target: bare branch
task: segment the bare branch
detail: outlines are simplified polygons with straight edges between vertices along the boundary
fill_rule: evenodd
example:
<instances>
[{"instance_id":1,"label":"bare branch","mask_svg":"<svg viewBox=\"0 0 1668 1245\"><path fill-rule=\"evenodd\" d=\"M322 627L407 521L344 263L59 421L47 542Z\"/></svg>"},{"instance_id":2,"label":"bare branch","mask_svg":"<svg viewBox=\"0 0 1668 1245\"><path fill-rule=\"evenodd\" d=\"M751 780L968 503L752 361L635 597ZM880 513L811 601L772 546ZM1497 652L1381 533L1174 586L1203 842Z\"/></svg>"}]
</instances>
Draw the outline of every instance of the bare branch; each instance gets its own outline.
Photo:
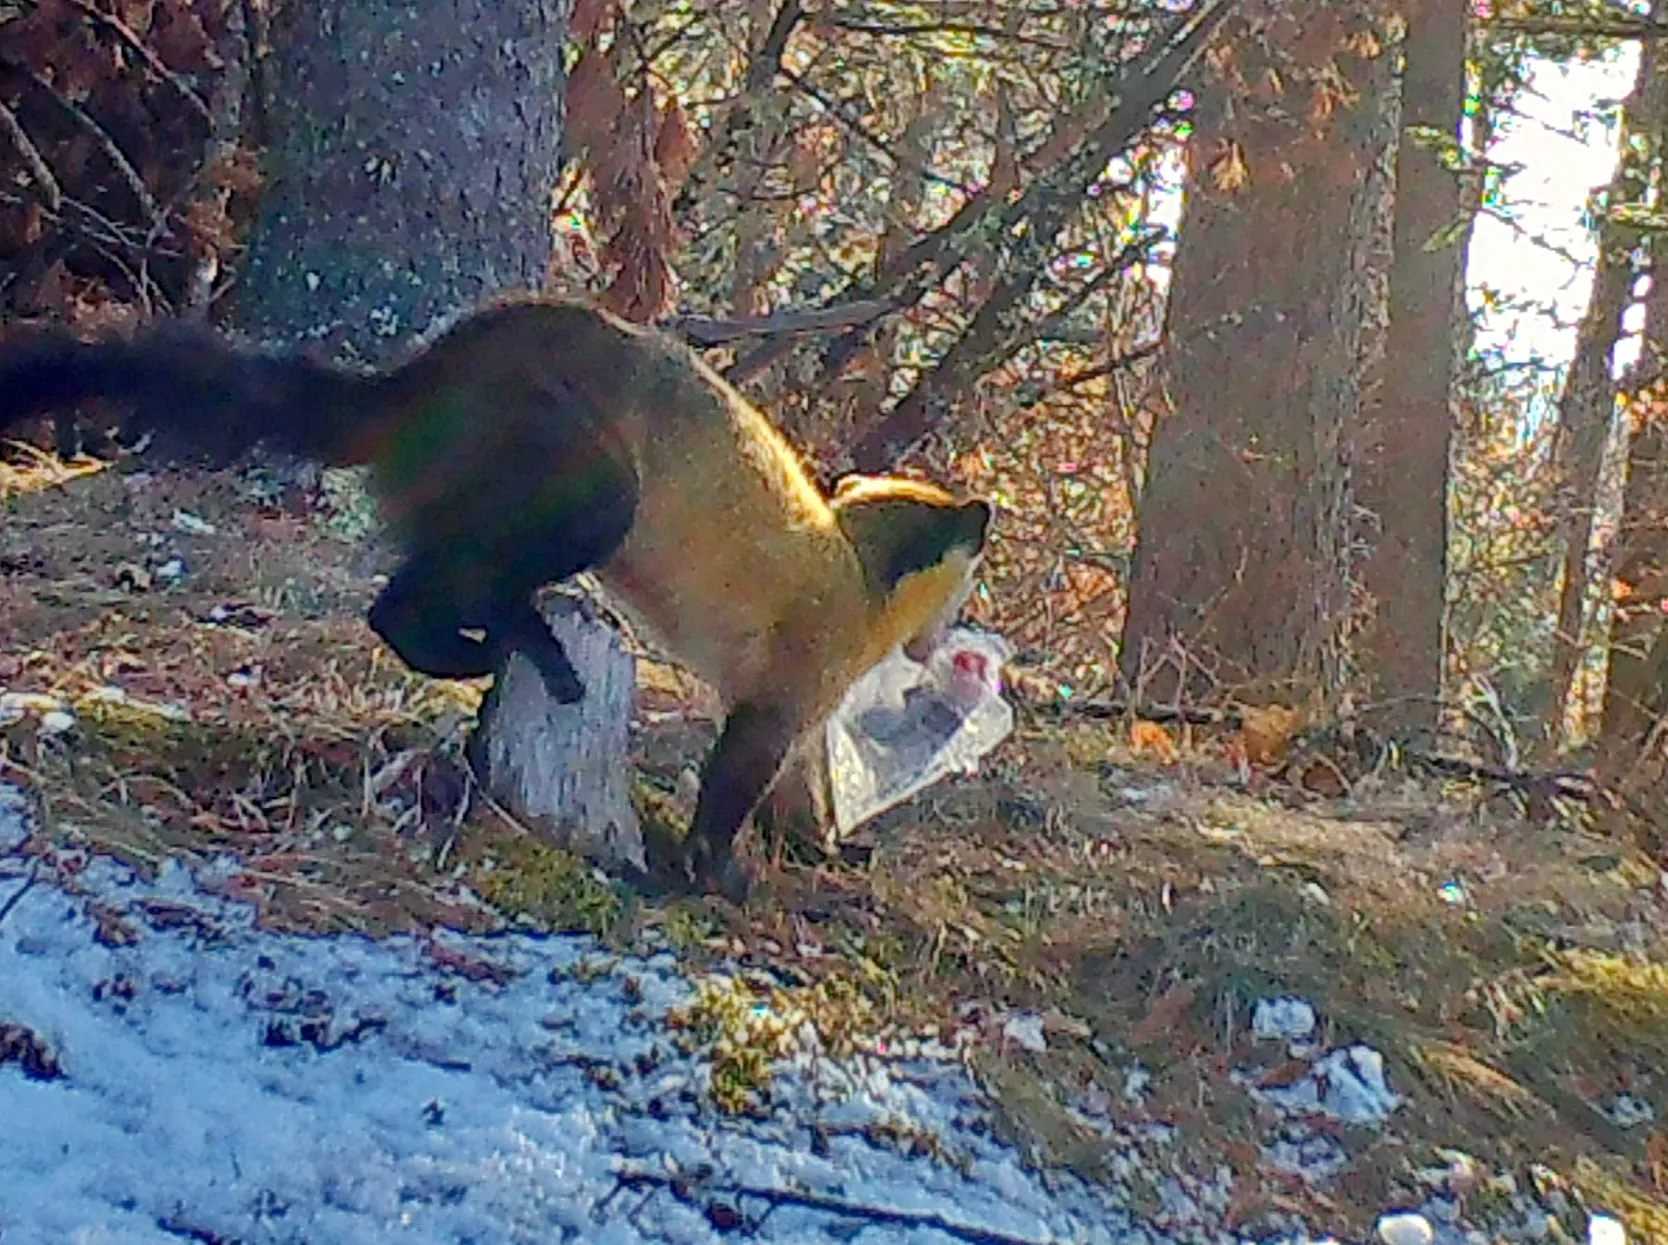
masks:
<instances>
[{"instance_id":1,"label":"bare branch","mask_svg":"<svg viewBox=\"0 0 1668 1245\"><path fill-rule=\"evenodd\" d=\"M936 1212L884 1207L819 1193L780 1187L761 1187L737 1184L725 1186L703 1183L685 1175L624 1165L616 1169L615 1176L623 1187L664 1189L687 1203L709 1208L750 1198L771 1207L788 1205L826 1212L831 1215L876 1224L934 1230L972 1245L1039 1245L1030 1238L993 1229L958 1223Z\"/></svg>"},{"instance_id":2,"label":"bare branch","mask_svg":"<svg viewBox=\"0 0 1668 1245\"><path fill-rule=\"evenodd\" d=\"M59 209L62 199L62 193L56 179L41 154L11 110L0 103L0 130L4 131L18 152L29 174L47 207L54 211Z\"/></svg>"},{"instance_id":3,"label":"bare branch","mask_svg":"<svg viewBox=\"0 0 1668 1245\"><path fill-rule=\"evenodd\" d=\"M159 214L158 206L142 178L124 153L102 126L79 106L64 95L47 79L28 66L6 59L0 61L0 65L26 77L53 100L56 106L85 130L98 146L132 192L147 218L154 220Z\"/></svg>"},{"instance_id":4,"label":"bare branch","mask_svg":"<svg viewBox=\"0 0 1668 1245\"><path fill-rule=\"evenodd\" d=\"M1668 39L1668 23L1653 21L1646 17L1630 18L1621 16L1608 18L1542 16L1498 17L1485 23L1488 30L1517 34L1644 40Z\"/></svg>"},{"instance_id":5,"label":"bare branch","mask_svg":"<svg viewBox=\"0 0 1668 1245\"><path fill-rule=\"evenodd\" d=\"M893 310L893 304L882 298L797 311L780 311L758 316L716 319L699 317L679 317L670 322L670 328L700 347L712 347L745 337L804 334L858 326L872 322ZM745 379L750 373L741 371L739 366L729 370L728 377L733 382Z\"/></svg>"},{"instance_id":6,"label":"bare branch","mask_svg":"<svg viewBox=\"0 0 1668 1245\"><path fill-rule=\"evenodd\" d=\"M1034 406L1049 397L1072 390L1131 367L1140 362L1151 359L1160 353L1164 344L1163 338L1155 340L1070 374L1026 403L1027 406Z\"/></svg>"},{"instance_id":7,"label":"bare branch","mask_svg":"<svg viewBox=\"0 0 1668 1245\"><path fill-rule=\"evenodd\" d=\"M832 117L853 134L878 152L896 167L904 169L926 180L966 194L973 193L970 187L954 179L938 173L922 164L906 161L896 153L886 141L857 119L850 116L837 101L829 99L804 78L783 67L781 73L795 88L821 107Z\"/></svg>"},{"instance_id":8,"label":"bare branch","mask_svg":"<svg viewBox=\"0 0 1668 1245\"><path fill-rule=\"evenodd\" d=\"M118 18L97 8L87 0L71 0L72 4L92 21L110 30L149 66L153 72L165 81L205 120L212 121L212 114L208 105L180 75L169 68L141 38Z\"/></svg>"},{"instance_id":9,"label":"bare branch","mask_svg":"<svg viewBox=\"0 0 1668 1245\"><path fill-rule=\"evenodd\" d=\"M967 22L878 23L846 18L831 18L817 23L824 27L883 37L911 37L927 34L954 34L1038 47L1057 52L1069 52L1075 50L1069 45L1057 40L1025 35L988 24Z\"/></svg>"}]
</instances>

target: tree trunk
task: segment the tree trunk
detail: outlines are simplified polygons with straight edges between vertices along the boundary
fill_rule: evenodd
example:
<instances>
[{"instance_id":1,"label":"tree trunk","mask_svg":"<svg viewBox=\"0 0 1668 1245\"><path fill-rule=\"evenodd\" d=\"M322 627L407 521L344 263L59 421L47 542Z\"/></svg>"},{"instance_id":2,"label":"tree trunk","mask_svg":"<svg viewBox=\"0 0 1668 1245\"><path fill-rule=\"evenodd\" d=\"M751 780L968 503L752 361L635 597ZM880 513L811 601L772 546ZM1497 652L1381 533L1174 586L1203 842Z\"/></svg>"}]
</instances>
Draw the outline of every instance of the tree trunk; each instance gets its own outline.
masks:
<instances>
[{"instance_id":1,"label":"tree trunk","mask_svg":"<svg viewBox=\"0 0 1668 1245\"><path fill-rule=\"evenodd\" d=\"M1279 14L1265 24L1268 43L1244 36L1224 38L1223 77L1200 93L1196 132L1189 143L1187 199L1168 312L1170 378L1175 410L1157 423L1137 513L1140 535L1131 569L1121 673L1142 698L1162 701L1235 687L1247 698L1296 702L1343 684L1351 610L1349 454L1363 394L1382 352L1383 280L1389 246L1389 167L1399 125L1399 96L1388 56L1360 59L1343 50L1357 20L1347 5L1306 6L1302 18ZM1350 79L1351 97L1338 99L1323 71L1335 59ZM1295 50L1272 65L1264 47Z\"/></svg>"},{"instance_id":2,"label":"tree trunk","mask_svg":"<svg viewBox=\"0 0 1668 1245\"><path fill-rule=\"evenodd\" d=\"M1380 721L1396 733L1431 732L1438 726L1444 655L1444 612L1447 559L1447 487L1452 423L1450 406L1464 265L1463 236L1451 236L1464 207L1459 181L1436 150L1412 140L1407 130L1419 125L1455 138L1464 105L1467 20L1465 0L1422 0L1409 8L1402 77L1403 129L1397 153L1393 242L1386 355L1395 364L1384 370L1377 403L1370 407L1357 450L1357 504L1377 519L1360 575L1373 607L1360 643L1364 673L1376 700L1384 702ZM1451 235L1438 247L1431 240L1446 230Z\"/></svg>"},{"instance_id":3,"label":"tree trunk","mask_svg":"<svg viewBox=\"0 0 1668 1245\"><path fill-rule=\"evenodd\" d=\"M296 0L281 9L266 62L269 180L241 279L240 318L251 332L283 340L320 339L380 362L438 323L498 289L544 285L550 252L550 206L558 166L567 0L451 0L439 5L412 6L395 0Z\"/></svg>"},{"instance_id":4,"label":"tree trunk","mask_svg":"<svg viewBox=\"0 0 1668 1245\"><path fill-rule=\"evenodd\" d=\"M1668 411L1668 233L1650 236L1651 285L1646 299L1640 358L1626 381L1633 403L1622 519L1618 533L1615 577L1624 594L1618 598L1610 643L1606 695L1601 732L1606 767L1618 774L1634 762L1656 724L1668 713L1668 632L1663 622L1668 603L1668 430L1663 423ZM1657 158L1658 185L1668 182L1668 73L1654 72L1640 126ZM1662 64L1662 49L1651 46L1641 59Z\"/></svg>"},{"instance_id":5,"label":"tree trunk","mask_svg":"<svg viewBox=\"0 0 1668 1245\"><path fill-rule=\"evenodd\" d=\"M268 134L268 184L240 282L239 318L252 335L282 342L313 341L370 362L384 362L408 348L414 338L501 288L543 286L551 249L550 209L559 161L567 0L456 0L420 6L381 0L297 0L284 6L272 31L262 91ZM572 708L554 705L514 658L498 676L470 750L486 762L489 791L513 812L567 844L631 861L642 853L628 796L625 730L631 660L596 624L571 617L560 624L595 694Z\"/></svg>"},{"instance_id":6,"label":"tree trunk","mask_svg":"<svg viewBox=\"0 0 1668 1245\"><path fill-rule=\"evenodd\" d=\"M1586 647L1586 603L1590 587L1589 556L1600 471L1605 447L1614 426L1617 388L1612 375L1612 358L1637 274L1632 254L1640 239L1637 230L1605 217L1597 228L1599 252L1590 302L1578 332L1576 348L1561 397L1554 453L1559 470L1559 533L1562 544L1562 574L1547 722L1544 726L1547 752L1555 751L1564 740L1567 701ZM1648 135L1653 101L1666 89L1660 79L1661 52L1655 41L1644 41L1634 88L1623 104L1617 170L1603 197L1609 210L1639 201L1649 186L1649 155L1633 148L1632 137ZM1656 0L1651 12L1656 21L1668 17L1668 0Z\"/></svg>"}]
</instances>

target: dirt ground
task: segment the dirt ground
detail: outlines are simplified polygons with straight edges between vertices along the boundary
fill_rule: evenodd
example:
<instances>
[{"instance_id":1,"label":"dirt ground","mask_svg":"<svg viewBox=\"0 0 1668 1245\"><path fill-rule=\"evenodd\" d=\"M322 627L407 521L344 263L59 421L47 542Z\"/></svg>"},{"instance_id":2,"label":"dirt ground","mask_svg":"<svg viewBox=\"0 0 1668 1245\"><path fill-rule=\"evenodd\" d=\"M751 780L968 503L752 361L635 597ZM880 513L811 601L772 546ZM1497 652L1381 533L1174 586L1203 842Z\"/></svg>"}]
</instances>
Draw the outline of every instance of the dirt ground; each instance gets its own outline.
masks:
<instances>
[{"instance_id":1,"label":"dirt ground","mask_svg":"<svg viewBox=\"0 0 1668 1245\"><path fill-rule=\"evenodd\" d=\"M389 559L361 498L331 475L314 488L261 491L246 473L151 473L20 456L0 471L0 768L33 794L55 852L107 852L141 865L233 855L241 866L225 883L274 928L314 931L501 927L510 921L595 932L620 949L656 929L698 968L725 960L774 970L822 1026L863 1042L968 1029L994 1016L996 1037L969 1049L969 1065L995 1093L1011 1135L1040 1161L1103 1177L1117 1157L1088 1117L1169 1124L1182 1139L1171 1163L1231 1175L1231 1219L1248 1230L1281 1213L1360 1239L1386 1207L1419 1203L1438 1168L1467 1221L1490 1233L1524 1205L1601 1207L1628 1220L1634 1240L1668 1239L1668 874L1627 846L1586 829L1578 809L1532 821L1501 791L1386 768L1334 784L1293 782L1236 764L1226 732L1163 732L1028 713L978 778L940 785L862 832L835 861L769 863L746 913L712 903L645 904L583 864L544 847L489 810L462 815L461 748L481 687L425 680L404 670L360 621ZM1317 1183L1270 1159L1271 1109L1255 1090L1287 1083L1303 1070L1252 1041L1249 1020L1257 1000L1283 994L1311 1002L1327 1040L1375 1047L1405 1104L1380 1128L1310 1121L1342 1146L1344 1166ZM638 792L645 812L674 822L688 815L686 770L710 735L695 687L669 667L643 664ZM999 1017L1038 1017L1040 1040L1014 1041ZM1144 1093L1127 1094L1131 1066L1145 1069Z\"/></svg>"}]
</instances>

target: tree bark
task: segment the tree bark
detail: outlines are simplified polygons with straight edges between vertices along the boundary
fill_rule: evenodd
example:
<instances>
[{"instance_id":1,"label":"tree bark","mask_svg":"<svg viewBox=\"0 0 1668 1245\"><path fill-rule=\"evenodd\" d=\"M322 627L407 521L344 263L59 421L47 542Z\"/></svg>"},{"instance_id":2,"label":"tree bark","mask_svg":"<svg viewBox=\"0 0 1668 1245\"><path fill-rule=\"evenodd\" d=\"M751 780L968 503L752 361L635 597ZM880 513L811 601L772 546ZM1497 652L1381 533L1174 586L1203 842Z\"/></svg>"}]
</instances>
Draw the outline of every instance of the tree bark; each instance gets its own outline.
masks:
<instances>
[{"instance_id":1,"label":"tree bark","mask_svg":"<svg viewBox=\"0 0 1668 1245\"><path fill-rule=\"evenodd\" d=\"M1346 6L1330 3L1267 22L1265 43L1234 23L1225 37L1227 76L1200 92L1196 131L1189 144L1187 198L1168 311L1169 363L1174 410L1157 422L1137 514L1140 535L1131 567L1120 673L1143 698L1163 702L1235 688L1245 697L1295 703L1344 685L1350 617L1351 505L1349 456L1359 410L1382 349L1383 285L1389 247L1389 168L1399 127L1399 97L1390 58L1357 59L1343 51L1352 18ZM1348 76L1351 94L1317 119L1328 68L1335 60Z\"/></svg>"},{"instance_id":2,"label":"tree bark","mask_svg":"<svg viewBox=\"0 0 1668 1245\"><path fill-rule=\"evenodd\" d=\"M1640 358L1626 379L1633 405L1622 516L1618 534L1615 577L1625 594L1617 602L1609 650L1606 695L1601 732L1606 767L1616 774L1632 765L1657 723L1668 713L1668 627L1664 626L1664 611L1668 606L1668 429L1663 422L1668 415L1668 233L1650 236L1651 285L1646 298ZM1656 69L1640 125L1656 158L1659 186L1668 178L1668 74ZM1647 49L1643 57L1662 65L1662 49Z\"/></svg>"},{"instance_id":3,"label":"tree bark","mask_svg":"<svg viewBox=\"0 0 1668 1245\"><path fill-rule=\"evenodd\" d=\"M1386 356L1395 363L1384 370L1378 401L1369 407L1357 451L1356 496L1361 510L1377 518L1361 569L1362 584L1373 604L1359 644L1366 682L1383 707L1378 720L1399 734L1434 731L1438 724L1444 662L1444 615L1447 561L1447 488L1452 427L1450 404L1464 268L1464 233L1451 233L1464 208L1459 180L1443 162L1442 153L1411 139L1409 128L1427 127L1456 138L1464 103L1467 19L1465 0L1421 0L1409 7L1402 71L1403 131L1398 145ZM1431 243L1445 230L1451 234L1439 247Z\"/></svg>"},{"instance_id":4,"label":"tree bark","mask_svg":"<svg viewBox=\"0 0 1668 1245\"><path fill-rule=\"evenodd\" d=\"M240 318L246 330L278 340L317 340L379 362L406 348L414 337L499 288L543 286L550 254L550 198L558 169L563 77L562 60L568 0L456 0L420 6L399 0L297 0L280 10L267 63L268 183L241 277Z\"/></svg>"},{"instance_id":5,"label":"tree bark","mask_svg":"<svg viewBox=\"0 0 1668 1245\"><path fill-rule=\"evenodd\" d=\"M1564 742L1567 701L1586 647L1587 598L1590 587L1589 556L1600 471L1605 447L1615 423L1617 387L1612 375L1612 359L1637 274L1632 254L1640 239L1637 230L1606 216L1597 229L1599 251L1589 305L1578 331L1576 347L1561 396L1554 454L1559 470L1559 534L1562 546L1562 573L1547 721L1544 725L1546 751L1553 752ZM1643 44L1635 85L1623 104L1617 170L1605 192L1603 203L1609 210L1640 201L1650 182L1649 156L1634 148L1631 138L1649 134L1649 117L1661 108L1658 98L1664 90L1661 51L1653 41ZM1668 0L1656 0L1651 12L1653 21L1668 15Z\"/></svg>"},{"instance_id":6,"label":"tree bark","mask_svg":"<svg viewBox=\"0 0 1668 1245\"><path fill-rule=\"evenodd\" d=\"M586 700L575 706L554 705L539 674L526 659L515 655L495 677L466 750L479 781L498 803L554 844L603 863L623 862L647 871L642 827L630 795L630 724L635 695L635 661L614 631L594 620L574 596L555 594L543 613L585 686Z\"/></svg>"},{"instance_id":7,"label":"tree bark","mask_svg":"<svg viewBox=\"0 0 1668 1245\"><path fill-rule=\"evenodd\" d=\"M250 335L278 342L310 342L369 363L383 363L407 350L414 339L502 288L544 286L551 254L550 209L559 163L568 0L453 0L421 6L400 0L295 0L278 14L264 66L268 183L240 281L238 317ZM614 860L640 861L641 845L628 796L625 742L632 660L599 624L569 616L559 624L594 694L575 706L556 706L515 657L498 675L471 743L495 799L560 843Z\"/></svg>"}]
</instances>

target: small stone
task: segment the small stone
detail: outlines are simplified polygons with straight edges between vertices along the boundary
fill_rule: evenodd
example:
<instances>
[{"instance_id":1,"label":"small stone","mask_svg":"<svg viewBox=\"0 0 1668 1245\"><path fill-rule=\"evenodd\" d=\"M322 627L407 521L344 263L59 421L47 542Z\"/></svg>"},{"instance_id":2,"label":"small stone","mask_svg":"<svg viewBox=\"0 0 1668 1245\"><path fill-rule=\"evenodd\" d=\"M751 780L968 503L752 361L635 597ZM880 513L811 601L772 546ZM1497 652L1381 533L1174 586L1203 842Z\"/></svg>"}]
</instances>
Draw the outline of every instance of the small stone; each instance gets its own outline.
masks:
<instances>
[{"instance_id":1,"label":"small stone","mask_svg":"<svg viewBox=\"0 0 1668 1245\"><path fill-rule=\"evenodd\" d=\"M1300 998L1286 996L1258 1000L1252 1022L1253 1037L1257 1040L1295 1040L1307 1037L1315 1030L1316 1018L1314 1007Z\"/></svg>"},{"instance_id":2,"label":"small stone","mask_svg":"<svg viewBox=\"0 0 1668 1245\"><path fill-rule=\"evenodd\" d=\"M1021 1013L1010 1016L1004 1023L1002 1031L1004 1038L1033 1053L1041 1053L1047 1051L1047 1044L1044 1036L1042 1018L1034 1013Z\"/></svg>"},{"instance_id":3,"label":"small stone","mask_svg":"<svg viewBox=\"0 0 1668 1245\"><path fill-rule=\"evenodd\" d=\"M1588 1245L1627 1245L1627 1234L1623 1223L1609 1215L1595 1214L1590 1217L1588 1225Z\"/></svg>"},{"instance_id":4,"label":"small stone","mask_svg":"<svg viewBox=\"0 0 1668 1245\"><path fill-rule=\"evenodd\" d=\"M714 1202L707 1209L707 1217L712 1226L720 1232L734 1231L743 1225L743 1221L740 1211L734 1206L726 1202Z\"/></svg>"},{"instance_id":5,"label":"small stone","mask_svg":"<svg viewBox=\"0 0 1668 1245\"><path fill-rule=\"evenodd\" d=\"M1430 1245L1434 1238L1434 1230L1426 1218L1419 1213L1405 1212L1383 1215L1377 1222L1378 1235L1385 1245Z\"/></svg>"}]
</instances>

